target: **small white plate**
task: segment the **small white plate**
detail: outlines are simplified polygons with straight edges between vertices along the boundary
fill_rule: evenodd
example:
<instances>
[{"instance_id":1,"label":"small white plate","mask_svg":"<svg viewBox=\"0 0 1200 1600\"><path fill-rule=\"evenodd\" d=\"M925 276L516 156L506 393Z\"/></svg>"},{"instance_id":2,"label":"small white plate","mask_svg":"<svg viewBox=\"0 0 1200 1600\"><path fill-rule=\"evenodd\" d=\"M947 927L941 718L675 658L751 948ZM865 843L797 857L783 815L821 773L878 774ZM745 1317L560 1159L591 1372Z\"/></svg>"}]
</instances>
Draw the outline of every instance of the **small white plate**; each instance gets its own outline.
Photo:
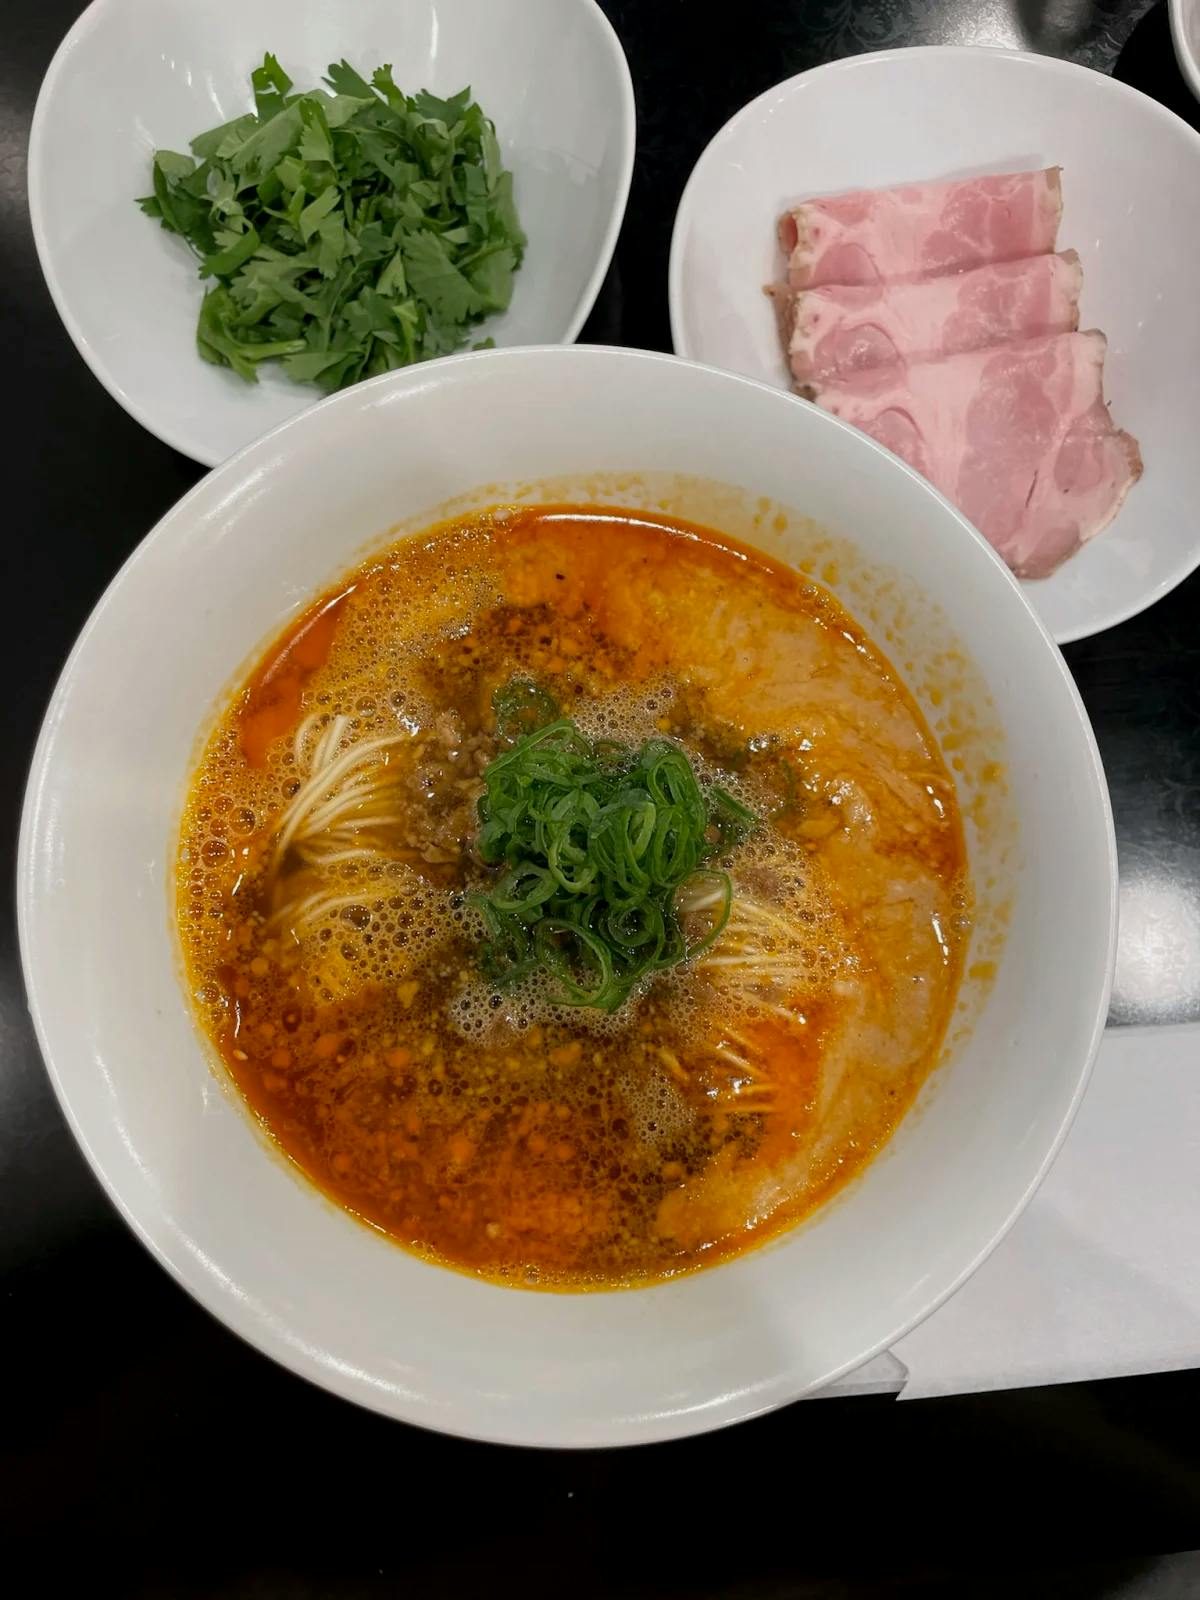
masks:
<instances>
[{"instance_id":1,"label":"small white plate","mask_svg":"<svg viewBox=\"0 0 1200 1600\"><path fill-rule=\"evenodd\" d=\"M1194 95L1200 100L1200 0L1169 0L1169 14L1176 56L1182 73Z\"/></svg>"},{"instance_id":2,"label":"small white plate","mask_svg":"<svg viewBox=\"0 0 1200 1600\"><path fill-rule=\"evenodd\" d=\"M771 89L742 109L711 141L692 173L677 212L670 263L670 311L675 352L783 386L788 384L774 316L762 286L780 274L774 224L786 201L841 190L1061 165L1065 198L1060 245L1078 250L1084 266L1081 326L1101 328L1109 338L1105 393L1116 421L1140 441L1146 470L1114 522L1051 577L1024 583L1028 597L1060 644L1112 627L1160 599L1200 565L1200 358L1200 306L1196 264L1200 257L1200 135L1157 102L1097 72L1041 56L993 49L934 47L870 54L812 70Z\"/></svg>"},{"instance_id":3,"label":"small white plate","mask_svg":"<svg viewBox=\"0 0 1200 1600\"><path fill-rule=\"evenodd\" d=\"M635 113L631 80L620 42L594 0L360 0L342 6L311 0L94 0L66 37L47 72L35 110L29 148L29 203L39 257L52 297L72 339L98 379L128 412L165 443L210 466L320 399L320 391L267 369L256 386L199 359L194 337L202 290L187 246L139 212L134 199L149 192L154 149L187 150L190 138L252 107L249 73L271 49L301 90L317 86L329 63L344 57L363 71L389 61L402 88L449 95L469 84L497 130L529 245L509 310L479 328L500 346L574 342L594 302L613 251L627 200L635 146Z\"/></svg>"}]
</instances>

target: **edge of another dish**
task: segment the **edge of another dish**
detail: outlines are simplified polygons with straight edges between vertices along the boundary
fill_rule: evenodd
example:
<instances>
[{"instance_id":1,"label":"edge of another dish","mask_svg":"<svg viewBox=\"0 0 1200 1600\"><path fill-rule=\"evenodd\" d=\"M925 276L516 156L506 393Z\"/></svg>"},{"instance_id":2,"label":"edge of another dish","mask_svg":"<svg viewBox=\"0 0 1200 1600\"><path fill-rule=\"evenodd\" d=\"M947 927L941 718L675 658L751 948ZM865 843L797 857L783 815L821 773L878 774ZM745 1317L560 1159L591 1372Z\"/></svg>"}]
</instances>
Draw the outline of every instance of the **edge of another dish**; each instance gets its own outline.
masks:
<instances>
[{"instance_id":1,"label":"edge of another dish","mask_svg":"<svg viewBox=\"0 0 1200 1600\"><path fill-rule=\"evenodd\" d=\"M1180 70L1192 93L1200 101L1200 6L1193 4L1193 14L1196 39L1195 47L1189 34L1189 26L1183 10L1188 0L1169 0L1169 18L1175 54Z\"/></svg>"}]
</instances>

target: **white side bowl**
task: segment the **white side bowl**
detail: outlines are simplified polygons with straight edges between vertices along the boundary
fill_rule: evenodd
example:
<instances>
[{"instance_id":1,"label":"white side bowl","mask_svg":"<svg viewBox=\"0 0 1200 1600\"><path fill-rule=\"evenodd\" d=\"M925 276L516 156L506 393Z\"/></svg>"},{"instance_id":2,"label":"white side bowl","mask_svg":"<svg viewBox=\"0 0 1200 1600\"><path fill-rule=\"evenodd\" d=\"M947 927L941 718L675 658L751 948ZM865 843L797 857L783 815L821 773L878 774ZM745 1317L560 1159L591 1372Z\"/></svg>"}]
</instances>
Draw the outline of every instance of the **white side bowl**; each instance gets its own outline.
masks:
<instances>
[{"instance_id":1,"label":"white side bowl","mask_svg":"<svg viewBox=\"0 0 1200 1600\"><path fill-rule=\"evenodd\" d=\"M54 1087L91 1166L147 1247L203 1304L263 1351L337 1393L393 1416L452 1432L530 1445L610 1445L701 1432L809 1394L894 1341L949 1294L1001 1238L1044 1174L1079 1100L1106 1015L1115 924L1115 854L1106 788L1088 722L1061 658L998 558L942 499L884 450L835 419L765 386L662 356L592 347L469 354L370 382L303 414L210 474L154 530L122 569L85 628L55 692L34 760L21 834L18 899L22 954L32 1013ZM416 1259L333 1206L269 1148L197 1033L181 981L169 896L179 808L198 739L235 674L298 607L403 523L417 531L449 501L491 503L517 493L680 509L818 572L883 643L940 732L952 727L979 905L973 959L999 962L967 981L948 1059L885 1153L812 1221L730 1264L634 1293L538 1294L496 1287Z\"/></svg>"},{"instance_id":2,"label":"white side bowl","mask_svg":"<svg viewBox=\"0 0 1200 1600\"><path fill-rule=\"evenodd\" d=\"M1106 394L1117 422L1140 440L1146 470L1113 523L1049 578L1027 582L1026 595L1061 644L1112 627L1160 599L1200 565L1200 469L1195 420L1200 416L1200 310L1195 264L1200 257L1200 134L1152 99L1102 74L1042 56L994 49L930 47L859 56L806 72L768 91L739 111L711 141L692 173L677 212L670 261L670 311L675 352L785 387L787 376L772 308L761 289L780 272L773 225L787 200L857 188L1059 165L1063 168L1062 247L1077 249L1084 268L1081 326L1107 333Z\"/></svg>"},{"instance_id":3,"label":"white side bowl","mask_svg":"<svg viewBox=\"0 0 1200 1600\"><path fill-rule=\"evenodd\" d=\"M191 137L252 107L248 74L272 49L301 90L316 86L330 63L345 57L362 71L390 61L401 88L449 95L468 85L496 126L529 245L509 310L479 328L499 346L574 342L594 303L612 255L628 196L636 142L632 82L621 45L595 0L359 0L340 5L311 0L94 0L61 43L42 84L31 130L28 164L29 205L38 254L53 300L78 350L109 393L151 433L209 467L320 399L317 388L293 383L270 363L256 386L201 360L194 344L202 287L187 246L139 212L134 199L149 192L154 149L187 150Z\"/></svg>"},{"instance_id":4,"label":"white side bowl","mask_svg":"<svg viewBox=\"0 0 1200 1600\"><path fill-rule=\"evenodd\" d=\"M1200 100L1200 0L1169 0L1169 13L1175 52L1181 71L1194 95Z\"/></svg>"}]
</instances>

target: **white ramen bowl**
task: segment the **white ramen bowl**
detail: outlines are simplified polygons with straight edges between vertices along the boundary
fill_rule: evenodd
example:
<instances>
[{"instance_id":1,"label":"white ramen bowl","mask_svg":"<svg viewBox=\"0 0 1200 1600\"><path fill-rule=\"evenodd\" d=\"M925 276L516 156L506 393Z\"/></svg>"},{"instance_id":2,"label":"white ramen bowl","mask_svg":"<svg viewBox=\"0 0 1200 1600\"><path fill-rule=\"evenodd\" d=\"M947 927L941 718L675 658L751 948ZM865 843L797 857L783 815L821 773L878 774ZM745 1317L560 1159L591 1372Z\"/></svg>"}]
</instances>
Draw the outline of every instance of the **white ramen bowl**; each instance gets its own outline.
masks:
<instances>
[{"instance_id":1,"label":"white ramen bowl","mask_svg":"<svg viewBox=\"0 0 1200 1600\"><path fill-rule=\"evenodd\" d=\"M106 1190L148 1248L198 1300L263 1352L337 1393L387 1414L450 1432L528 1445L608 1445L694 1434L814 1392L901 1336L958 1286L999 1240L1043 1177L1080 1099L1105 1018L1114 942L1115 852L1104 778L1086 716L1059 653L993 551L919 478L858 432L772 388L669 357L597 348L541 348L464 356L357 387L294 419L208 476L145 539L101 600L63 672L37 747L23 819L18 872L21 944L31 1009L51 1078L74 1133ZM883 1155L814 1219L743 1257L663 1285L634 1291L546 1295L495 1286L415 1258L332 1205L268 1144L198 1032L182 981L170 891L180 805L202 734L239 675L289 617L403 524L418 531L446 505L564 495L688 513L818 571L890 653L937 730L956 723L960 786L980 907L971 964L998 963L967 983L949 1055Z\"/></svg>"},{"instance_id":2,"label":"white ramen bowl","mask_svg":"<svg viewBox=\"0 0 1200 1600\"><path fill-rule=\"evenodd\" d=\"M168 444L210 467L322 397L316 387L293 383L269 362L255 385L201 360L196 349L196 325L203 289L187 244L141 214L133 200L149 191L154 149L188 150L189 139L253 106L248 74L271 49L301 90L317 86L330 63L345 58L364 72L389 61L401 88L450 95L468 85L496 127L529 245L508 311L483 323L475 335L502 346L574 341L595 301L615 245L629 190L635 146L634 98L628 66L617 36L594 0L352 0L94 0L64 39L44 79L32 124L28 163L29 204L39 258L53 300L76 347L104 387L137 421Z\"/></svg>"},{"instance_id":3,"label":"white ramen bowl","mask_svg":"<svg viewBox=\"0 0 1200 1600\"><path fill-rule=\"evenodd\" d=\"M739 111L711 141L691 175L678 209L672 242L669 298L675 352L786 387L787 375L773 309L762 289L781 269L773 225L788 200L849 189L1060 165L1064 203L1059 247L1077 249L1083 266L1081 328L1100 328L1109 337L1104 390L1116 422L1139 439L1146 469L1113 522L1051 576L1025 583L1027 596L1058 642L1068 642L1116 625L1160 599L1200 565L1200 524L1190 510L1200 501L1200 451L1196 447L1196 420L1200 415L1200 302L1195 283L1200 247L1200 134L1156 101L1102 74L1045 56L991 49L931 47L860 56L811 70L770 89Z\"/></svg>"}]
</instances>

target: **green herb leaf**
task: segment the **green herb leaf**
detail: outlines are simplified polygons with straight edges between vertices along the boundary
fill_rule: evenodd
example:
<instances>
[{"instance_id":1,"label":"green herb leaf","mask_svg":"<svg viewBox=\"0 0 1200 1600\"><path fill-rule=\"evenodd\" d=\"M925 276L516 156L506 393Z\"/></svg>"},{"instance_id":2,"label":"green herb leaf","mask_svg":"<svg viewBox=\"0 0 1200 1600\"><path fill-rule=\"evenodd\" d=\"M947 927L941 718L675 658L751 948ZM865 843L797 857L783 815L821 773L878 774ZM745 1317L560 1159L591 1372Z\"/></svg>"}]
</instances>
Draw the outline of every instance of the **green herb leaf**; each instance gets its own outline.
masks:
<instances>
[{"instance_id":1,"label":"green herb leaf","mask_svg":"<svg viewBox=\"0 0 1200 1600\"><path fill-rule=\"evenodd\" d=\"M331 131L322 104L314 97L307 97L297 102L303 126L298 148L299 159L306 162L325 162L333 165L335 158Z\"/></svg>"},{"instance_id":2,"label":"green herb leaf","mask_svg":"<svg viewBox=\"0 0 1200 1600\"><path fill-rule=\"evenodd\" d=\"M408 281L416 295L425 302L437 321L459 323L480 315L485 308L485 301L472 284L454 264L446 248L435 234L423 233L406 235L401 244Z\"/></svg>"},{"instance_id":3,"label":"green herb leaf","mask_svg":"<svg viewBox=\"0 0 1200 1600\"><path fill-rule=\"evenodd\" d=\"M256 108L192 139L190 155L158 151L153 168L153 192L137 202L146 215L183 239L199 259L201 275L213 284L201 304L197 333L199 353L255 382L261 361L280 358L289 377L331 390L372 374L464 347L481 318L507 307L525 246L494 130L468 89L448 98L404 94L384 64L368 80L346 61L330 65L323 87L299 94L276 56L268 52L250 78Z\"/></svg>"},{"instance_id":4,"label":"green herb leaf","mask_svg":"<svg viewBox=\"0 0 1200 1600\"><path fill-rule=\"evenodd\" d=\"M374 101L376 97L371 86L345 59L328 67L325 82L338 93L367 101Z\"/></svg>"},{"instance_id":5,"label":"green herb leaf","mask_svg":"<svg viewBox=\"0 0 1200 1600\"><path fill-rule=\"evenodd\" d=\"M195 196L189 186L195 173L195 164L190 158L167 151L157 152L153 170L153 199L140 202L147 213L157 217L165 230L182 235L196 254L206 256L214 250L215 244L210 207L206 201Z\"/></svg>"},{"instance_id":6,"label":"green herb leaf","mask_svg":"<svg viewBox=\"0 0 1200 1600\"><path fill-rule=\"evenodd\" d=\"M292 82L275 57L268 52L264 57L263 64L252 72L251 80L255 98L256 111L260 122L264 122L286 107L286 98L293 86Z\"/></svg>"},{"instance_id":7,"label":"green herb leaf","mask_svg":"<svg viewBox=\"0 0 1200 1600\"><path fill-rule=\"evenodd\" d=\"M503 248L490 254L469 269L468 275L471 284L478 294L486 311L496 311L505 309L511 300L516 262L515 252L510 248Z\"/></svg>"},{"instance_id":8,"label":"green herb leaf","mask_svg":"<svg viewBox=\"0 0 1200 1600\"><path fill-rule=\"evenodd\" d=\"M468 86L449 100L440 99L424 91L419 92L413 99L414 106L421 117L442 122L447 128L453 128L463 116L471 102L471 92Z\"/></svg>"},{"instance_id":9,"label":"green herb leaf","mask_svg":"<svg viewBox=\"0 0 1200 1600\"><path fill-rule=\"evenodd\" d=\"M252 227L225 248L205 257L201 267L201 277L229 276L253 256L260 242L257 232Z\"/></svg>"},{"instance_id":10,"label":"green herb leaf","mask_svg":"<svg viewBox=\"0 0 1200 1600\"><path fill-rule=\"evenodd\" d=\"M258 125L258 121L254 113L247 113L194 138L189 147L197 157L203 160L224 160L248 138Z\"/></svg>"},{"instance_id":11,"label":"green herb leaf","mask_svg":"<svg viewBox=\"0 0 1200 1600\"><path fill-rule=\"evenodd\" d=\"M299 217L299 228L302 240L307 244L320 227L323 221L340 202L341 194L336 185L332 185L302 210Z\"/></svg>"},{"instance_id":12,"label":"green herb leaf","mask_svg":"<svg viewBox=\"0 0 1200 1600\"><path fill-rule=\"evenodd\" d=\"M203 358L218 365L228 365L247 381L257 381L257 366L262 360L298 354L304 347L302 340L275 340L262 336L256 328L243 332L239 329L236 305L227 289L220 287L210 291L203 301L197 332L198 349Z\"/></svg>"},{"instance_id":13,"label":"green herb leaf","mask_svg":"<svg viewBox=\"0 0 1200 1600\"><path fill-rule=\"evenodd\" d=\"M303 125L299 104L294 103L259 125L229 156L229 168L239 179L239 189L260 181L283 156L296 152Z\"/></svg>"}]
</instances>

